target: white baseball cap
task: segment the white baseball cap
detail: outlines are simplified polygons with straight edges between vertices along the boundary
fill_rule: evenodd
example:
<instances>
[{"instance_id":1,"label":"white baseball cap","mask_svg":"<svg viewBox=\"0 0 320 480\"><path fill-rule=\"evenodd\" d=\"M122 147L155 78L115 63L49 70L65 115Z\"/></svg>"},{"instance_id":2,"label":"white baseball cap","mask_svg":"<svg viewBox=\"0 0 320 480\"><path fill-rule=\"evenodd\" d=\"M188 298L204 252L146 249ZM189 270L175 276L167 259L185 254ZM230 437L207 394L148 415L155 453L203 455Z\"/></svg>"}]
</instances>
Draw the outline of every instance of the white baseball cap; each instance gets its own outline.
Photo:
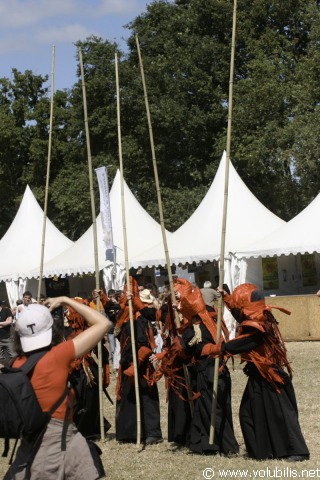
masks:
<instances>
[{"instance_id":1,"label":"white baseball cap","mask_svg":"<svg viewBox=\"0 0 320 480\"><path fill-rule=\"evenodd\" d=\"M51 344L52 338L52 331L53 319L48 308L39 304L31 304L22 310L15 324L15 328L20 337L21 345L23 351L28 352L45 347Z\"/></svg>"}]
</instances>

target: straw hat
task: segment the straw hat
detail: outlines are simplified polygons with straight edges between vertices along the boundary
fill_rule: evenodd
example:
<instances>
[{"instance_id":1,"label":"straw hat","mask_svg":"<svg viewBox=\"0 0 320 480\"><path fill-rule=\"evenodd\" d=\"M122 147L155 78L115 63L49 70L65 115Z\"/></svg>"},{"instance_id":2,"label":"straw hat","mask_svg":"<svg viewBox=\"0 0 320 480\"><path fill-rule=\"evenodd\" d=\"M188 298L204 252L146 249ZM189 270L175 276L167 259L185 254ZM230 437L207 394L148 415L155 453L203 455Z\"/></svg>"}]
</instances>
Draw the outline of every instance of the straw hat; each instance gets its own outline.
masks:
<instances>
[{"instance_id":1,"label":"straw hat","mask_svg":"<svg viewBox=\"0 0 320 480\"><path fill-rule=\"evenodd\" d=\"M149 289L145 289L139 292L139 294L140 298L143 303L147 303L149 304L153 303L153 301L150 290Z\"/></svg>"}]
</instances>

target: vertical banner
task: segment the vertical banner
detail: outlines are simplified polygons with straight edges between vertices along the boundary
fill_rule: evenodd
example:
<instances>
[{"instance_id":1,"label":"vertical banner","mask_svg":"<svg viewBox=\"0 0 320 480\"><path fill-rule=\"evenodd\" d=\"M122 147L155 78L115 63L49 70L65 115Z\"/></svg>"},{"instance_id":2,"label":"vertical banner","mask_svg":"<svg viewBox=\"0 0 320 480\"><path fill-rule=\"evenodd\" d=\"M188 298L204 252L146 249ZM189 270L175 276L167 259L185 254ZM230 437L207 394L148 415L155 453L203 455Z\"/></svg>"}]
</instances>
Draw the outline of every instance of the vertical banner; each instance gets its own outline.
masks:
<instances>
[{"instance_id":1,"label":"vertical banner","mask_svg":"<svg viewBox=\"0 0 320 480\"><path fill-rule=\"evenodd\" d=\"M114 251L112 229L111 213L109 193L107 167L100 167L95 170L98 181L100 197L100 210L102 226L103 240L106 246L106 260L113 262L115 261L114 255Z\"/></svg>"}]
</instances>

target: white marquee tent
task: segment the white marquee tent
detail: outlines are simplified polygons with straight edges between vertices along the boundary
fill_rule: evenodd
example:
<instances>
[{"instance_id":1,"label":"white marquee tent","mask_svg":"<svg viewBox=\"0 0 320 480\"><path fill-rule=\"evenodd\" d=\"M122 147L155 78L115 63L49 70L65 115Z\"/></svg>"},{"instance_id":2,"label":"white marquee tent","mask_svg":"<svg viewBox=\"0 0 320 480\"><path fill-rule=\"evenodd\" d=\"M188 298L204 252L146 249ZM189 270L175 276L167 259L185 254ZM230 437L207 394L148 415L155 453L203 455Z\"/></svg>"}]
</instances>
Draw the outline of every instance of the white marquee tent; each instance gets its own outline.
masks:
<instances>
[{"instance_id":1,"label":"white marquee tent","mask_svg":"<svg viewBox=\"0 0 320 480\"><path fill-rule=\"evenodd\" d=\"M139 203L125 182L124 183L124 197L126 220L126 230L128 245L128 252L129 260L132 255L136 256L145 250L147 250L154 244L158 243L162 237L160 225L147 213ZM45 263L43 275L46 277L57 275L71 275L95 273L93 227L92 225L77 241L60 255ZM122 218L120 173L118 169L110 193L111 219L112 219L113 239L116 251L116 262L122 269L118 274L123 276L123 268L125 263L124 248L124 235ZM106 266L111 268L111 262L105 260L105 246L102 233L101 216L99 215L96 220L97 230L98 254L99 270L103 270ZM38 276L38 272L34 270L27 273L29 278ZM121 285L121 277L118 281ZM168 237L172 234L167 232Z\"/></svg>"},{"instance_id":2,"label":"white marquee tent","mask_svg":"<svg viewBox=\"0 0 320 480\"><path fill-rule=\"evenodd\" d=\"M6 282L9 301L12 302L12 298L17 299L21 295L21 291L24 287L22 279L27 278L27 273L32 269L39 268L40 264L44 213L33 194L29 186L27 186L24 195L17 213L10 227L0 241L0 281ZM46 222L46 234L44 254L44 261L47 261L56 256L68 248L73 242L64 236L53 224L47 217Z\"/></svg>"},{"instance_id":3,"label":"white marquee tent","mask_svg":"<svg viewBox=\"0 0 320 480\"><path fill-rule=\"evenodd\" d=\"M295 217L287 223L283 225L275 232L271 232L266 236L258 241L253 242L244 249L239 249L236 253L237 258L242 261L240 268L246 270L246 277L247 281L256 281L257 277L262 277L261 258L278 256L278 269L280 273L280 293L286 293L294 291L297 293L308 293L318 289L320 276L320 225L318 220L320 211L320 193L306 208ZM301 255L306 254L314 254L314 266L317 271L318 285L303 285L303 273L301 269Z\"/></svg>"},{"instance_id":4,"label":"white marquee tent","mask_svg":"<svg viewBox=\"0 0 320 480\"><path fill-rule=\"evenodd\" d=\"M168 246L171 263L176 265L203 261L212 261L220 257L220 249L224 194L226 153L224 152L215 177L207 193L199 206L191 216L168 240ZM225 253L228 255L240 250L245 250L247 245L264 237L271 232L275 231L286 223L268 210L250 191L237 173L230 161L229 172L229 183L228 206ZM137 267L165 265L164 247L160 244L130 259L133 266ZM231 286L238 281L231 278L231 268L235 270L229 261L229 270L226 274L225 280Z\"/></svg>"},{"instance_id":5,"label":"white marquee tent","mask_svg":"<svg viewBox=\"0 0 320 480\"><path fill-rule=\"evenodd\" d=\"M302 211L298 215L288 222L283 224L275 234L271 232L258 241L252 242L244 249L239 249L235 251L238 258L261 257L286 255L302 253L311 253L316 252L320 253L320 224L319 220L320 210L320 192L317 197Z\"/></svg>"}]
</instances>

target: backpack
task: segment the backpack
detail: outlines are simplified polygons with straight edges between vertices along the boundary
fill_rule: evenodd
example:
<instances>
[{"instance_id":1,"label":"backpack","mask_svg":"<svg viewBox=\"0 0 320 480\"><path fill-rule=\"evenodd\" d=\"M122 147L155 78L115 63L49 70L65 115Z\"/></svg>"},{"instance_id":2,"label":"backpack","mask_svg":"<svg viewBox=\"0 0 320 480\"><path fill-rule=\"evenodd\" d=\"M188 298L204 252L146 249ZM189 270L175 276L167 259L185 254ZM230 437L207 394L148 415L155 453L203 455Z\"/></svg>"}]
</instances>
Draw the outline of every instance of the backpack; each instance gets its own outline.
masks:
<instances>
[{"instance_id":1,"label":"backpack","mask_svg":"<svg viewBox=\"0 0 320 480\"><path fill-rule=\"evenodd\" d=\"M32 434L38 433L45 429L52 415L68 394L68 386L61 397L54 405L49 412L43 412L37 398L28 375L32 371L36 364L49 350L42 351L31 353L24 365L18 368L5 367L1 369L0 378L0 438L10 439L9 438L17 439Z\"/></svg>"}]
</instances>

